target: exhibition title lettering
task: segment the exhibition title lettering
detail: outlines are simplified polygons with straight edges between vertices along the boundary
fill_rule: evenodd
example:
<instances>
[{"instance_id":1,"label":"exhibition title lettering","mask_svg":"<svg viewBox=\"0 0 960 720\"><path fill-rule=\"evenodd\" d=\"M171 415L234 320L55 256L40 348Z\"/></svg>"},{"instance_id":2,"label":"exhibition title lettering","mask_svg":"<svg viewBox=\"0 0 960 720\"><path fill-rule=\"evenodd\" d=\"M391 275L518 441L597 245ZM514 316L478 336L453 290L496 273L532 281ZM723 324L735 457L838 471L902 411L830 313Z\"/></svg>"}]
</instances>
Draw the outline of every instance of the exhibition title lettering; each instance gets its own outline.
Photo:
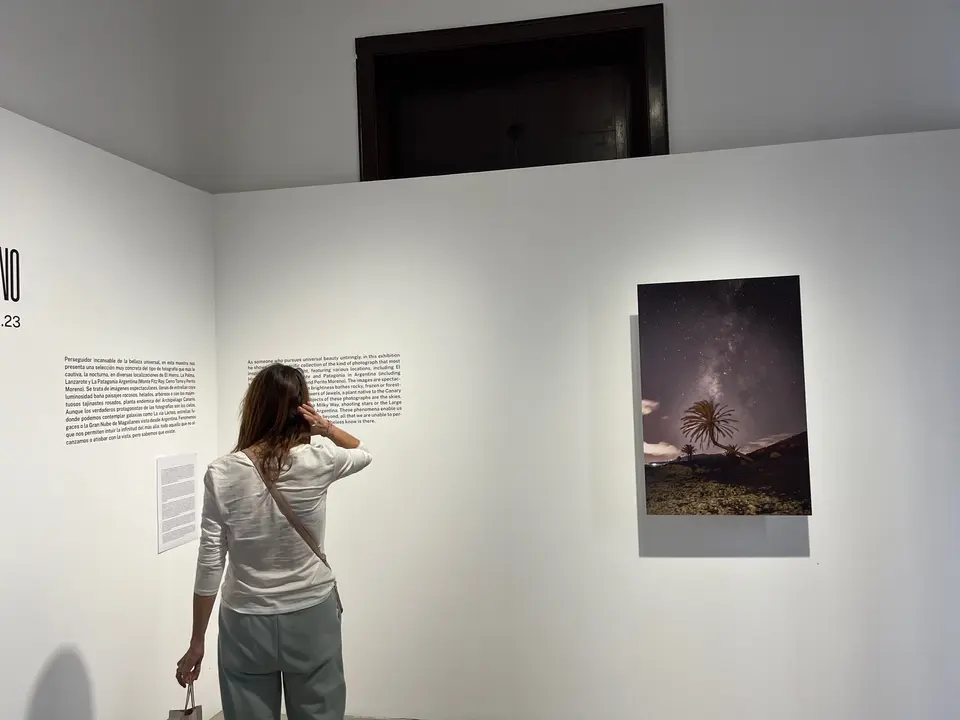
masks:
<instances>
[{"instance_id":1,"label":"exhibition title lettering","mask_svg":"<svg viewBox=\"0 0 960 720\"><path fill-rule=\"evenodd\" d=\"M2 281L2 291L3 301L8 302L19 302L20 298L20 256L19 251L15 248L0 247L0 281Z\"/></svg>"}]
</instances>

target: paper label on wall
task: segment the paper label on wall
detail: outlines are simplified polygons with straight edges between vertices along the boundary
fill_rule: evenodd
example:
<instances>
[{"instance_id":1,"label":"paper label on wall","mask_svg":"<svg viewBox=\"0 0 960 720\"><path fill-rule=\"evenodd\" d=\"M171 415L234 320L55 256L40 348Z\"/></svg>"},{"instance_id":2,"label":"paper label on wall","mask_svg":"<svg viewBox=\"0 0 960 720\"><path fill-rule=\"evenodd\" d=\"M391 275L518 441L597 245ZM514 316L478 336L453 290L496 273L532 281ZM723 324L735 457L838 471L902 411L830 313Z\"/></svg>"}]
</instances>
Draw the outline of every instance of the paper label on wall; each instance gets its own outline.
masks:
<instances>
[{"instance_id":1,"label":"paper label on wall","mask_svg":"<svg viewBox=\"0 0 960 720\"><path fill-rule=\"evenodd\" d=\"M70 445L173 434L177 428L196 425L196 367L192 360L146 360L117 357L68 357L64 359L65 403L65 441Z\"/></svg>"},{"instance_id":2,"label":"paper label on wall","mask_svg":"<svg viewBox=\"0 0 960 720\"><path fill-rule=\"evenodd\" d=\"M402 391L401 356L395 353L372 354L252 360L247 361L248 383L263 368L274 363L280 363L301 369L309 386L312 403L321 415L338 425L375 423L380 420L399 417L402 413Z\"/></svg>"},{"instance_id":3,"label":"paper label on wall","mask_svg":"<svg viewBox=\"0 0 960 720\"><path fill-rule=\"evenodd\" d=\"M197 470L198 457L196 453L158 458L156 463L157 483L157 530L158 554L192 541L199 537L198 515Z\"/></svg>"}]
</instances>

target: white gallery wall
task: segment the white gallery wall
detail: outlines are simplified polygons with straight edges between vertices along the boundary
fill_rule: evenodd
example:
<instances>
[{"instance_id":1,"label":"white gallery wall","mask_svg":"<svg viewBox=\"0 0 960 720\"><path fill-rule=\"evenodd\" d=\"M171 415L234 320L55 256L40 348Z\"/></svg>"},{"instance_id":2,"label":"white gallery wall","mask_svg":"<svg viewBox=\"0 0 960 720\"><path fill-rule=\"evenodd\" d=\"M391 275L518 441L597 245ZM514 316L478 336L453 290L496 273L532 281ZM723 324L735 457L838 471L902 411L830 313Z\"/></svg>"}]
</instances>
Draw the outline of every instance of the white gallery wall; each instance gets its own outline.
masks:
<instances>
[{"instance_id":1,"label":"white gallery wall","mask_svg":"<svg viewBox=\"0 0 960 720\"><path fill-rule=\"evenodd\" d=\"M0 612L4 652L0 690L0 717L30 720L117 720L135 717L159 717L183 699L172 672L188 641L196 542L158 555L156 458L194 452L203 466L216 456L216 401L212 218L211 197L5 111L0 112L0 249L16 249L20 257L19 293L0 298L0 454L5 516L0 528L3 586ZM68 445L65 426L66 356L194 362L196 370L196 423L164 435ZM215 672L205 682L215 698Z\"/></svg>"},{"instance_id":2,"label":"white gallery wall","mask_svg":"<svg viewBox=\"0 0 960 720\"><path fill-rule=\"evenodd\" d=\"M346 604L344 632L351 713L427 720L637 718L748 720L939 720L960 713L952 682L960 670L958 500L953 444L960 427L953 409L960 400L955 361L960 345L958 268L960 264L960 131L943 131L488 174L220 196L215 201L220 447L232 442L250 360L395 353L402 357L403 414L354 428L376 454L372 468L331 490L328 549ZM796 273L801 276L813 501L812 518L722 518L647 518L638 512L634 337L637 283Z\"/></svg>"},{"instance_id":3,"label":"white gallery wall","mask_svg":"<svg viewBox=\"0 0 960 720\"><path fill-rule=\"evenodd\" d=\"M327 550L341 581L351 713L442 720L634 717L752 719L886 720L951 718L960 710L951 681L960 670L958 485L952 463L960 385L953 368L958 350L960 131L858 139L479 175L210 197L4 111L0 118L0 251L16 248L21 259L17 301L0 299L0 321L16 315L18 327L0 327L0 449L8 508L2 531L4 673L0 716L30 720L114 720L162 714L182 699L171 672L188 636L196 543L157 555L155 462L158 457L195 451L202 466L230 448L250 360L391 354L401 357L403 406L400 415L349 428L372 447L375 463L331 491ZM648 518L637 511L635 322L637 283L791 273L801 275L814 516L809 518ZM196 366L196 423L164 435L73 445L65 437L65 358L87 356L191 361ZM218 710L214 627L199 692L208 712Z\"/></svg>"}]
</instances>

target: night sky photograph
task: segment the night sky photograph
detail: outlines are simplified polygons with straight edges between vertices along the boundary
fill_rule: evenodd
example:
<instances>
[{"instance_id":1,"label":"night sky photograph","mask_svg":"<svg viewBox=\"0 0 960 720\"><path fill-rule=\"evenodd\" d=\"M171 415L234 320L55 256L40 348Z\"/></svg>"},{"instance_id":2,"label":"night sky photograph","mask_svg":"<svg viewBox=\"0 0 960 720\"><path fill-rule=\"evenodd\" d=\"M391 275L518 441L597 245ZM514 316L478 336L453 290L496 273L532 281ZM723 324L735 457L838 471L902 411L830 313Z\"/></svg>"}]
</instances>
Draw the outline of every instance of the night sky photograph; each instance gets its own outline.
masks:
<instances>
[{"instance_id":1,"label":"night sky photograph","mask_svg":"<svg viewBox=\"0 0 960 720\"><path fill-rule=\"evenodd\" d=\"M645 484L648 514L811 515L799 276L638 285L638 297Z\"/></svg>"}]
</instances>

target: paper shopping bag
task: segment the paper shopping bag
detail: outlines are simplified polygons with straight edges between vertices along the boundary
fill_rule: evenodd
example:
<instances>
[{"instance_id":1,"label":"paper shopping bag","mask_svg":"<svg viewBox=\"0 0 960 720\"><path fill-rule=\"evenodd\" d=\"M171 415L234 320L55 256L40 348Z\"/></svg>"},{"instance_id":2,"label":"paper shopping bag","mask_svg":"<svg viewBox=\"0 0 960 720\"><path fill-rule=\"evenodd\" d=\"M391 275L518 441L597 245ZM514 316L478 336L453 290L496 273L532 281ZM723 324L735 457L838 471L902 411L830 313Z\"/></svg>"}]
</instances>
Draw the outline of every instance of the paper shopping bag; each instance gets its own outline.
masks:
<instances>
[{"instance_id":1,"label":"paper shopping bag","mask_svg":"<svg viewBox=\"0 0 960 720\"><path fill-rule=\"evenodd\" d=\"M196 705L195 700L194 688L192 684L187 687L186 701L183 709L171 710L168 716L168 720L202 720L202 706Z\"/></svg>"}]
</instances>

